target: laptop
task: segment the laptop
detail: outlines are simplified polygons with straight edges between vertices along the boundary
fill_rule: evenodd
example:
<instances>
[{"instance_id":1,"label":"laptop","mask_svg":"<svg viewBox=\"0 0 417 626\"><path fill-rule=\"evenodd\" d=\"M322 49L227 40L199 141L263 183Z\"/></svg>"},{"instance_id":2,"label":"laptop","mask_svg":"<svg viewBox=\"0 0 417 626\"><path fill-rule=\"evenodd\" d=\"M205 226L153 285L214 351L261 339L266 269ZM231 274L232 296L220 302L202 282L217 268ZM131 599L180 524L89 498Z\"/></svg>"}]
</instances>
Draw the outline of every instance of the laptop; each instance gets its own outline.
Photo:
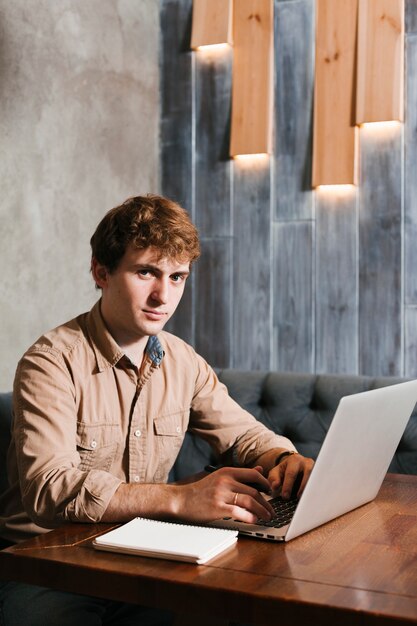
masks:
<instances>
[{"instance_id":1,"label":"laptop","mask_svg":"<svg viewBox=\"0 0 417 626\"><path fill-rule=\"evenodd\" d=\"M280 498L265 497L270 500L273 507L289 509L281 522L261 522L250 524L229 518L215 520L210 525L238 530L240 534L275 541L288 541L356 508L371 501L376 497L417 400L417 379L344 397L340 402L303 493L299 500L284 501Z\"/></svg>"}]
</instances>

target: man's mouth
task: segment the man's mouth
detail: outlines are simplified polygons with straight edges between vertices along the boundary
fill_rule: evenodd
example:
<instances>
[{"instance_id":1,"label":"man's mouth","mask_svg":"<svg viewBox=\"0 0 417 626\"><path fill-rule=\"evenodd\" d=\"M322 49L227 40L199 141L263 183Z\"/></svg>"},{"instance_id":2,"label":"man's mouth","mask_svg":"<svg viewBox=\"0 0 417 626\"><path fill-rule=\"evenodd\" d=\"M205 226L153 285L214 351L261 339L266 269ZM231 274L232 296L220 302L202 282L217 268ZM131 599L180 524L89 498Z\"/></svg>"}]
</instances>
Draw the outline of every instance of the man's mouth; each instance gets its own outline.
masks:
<instances>
[{"instance_id":1,"label":"man's mouth","mask_svg":"<svg viewBox=\"0 0 417 626\"><path fill-rule=\"evenodd\" d=\"M153 310L143 310L143 311L148 318L149 319L155 320L159 320L165 317L166 313L161 311Z\"/></svg>"}]
</instances>

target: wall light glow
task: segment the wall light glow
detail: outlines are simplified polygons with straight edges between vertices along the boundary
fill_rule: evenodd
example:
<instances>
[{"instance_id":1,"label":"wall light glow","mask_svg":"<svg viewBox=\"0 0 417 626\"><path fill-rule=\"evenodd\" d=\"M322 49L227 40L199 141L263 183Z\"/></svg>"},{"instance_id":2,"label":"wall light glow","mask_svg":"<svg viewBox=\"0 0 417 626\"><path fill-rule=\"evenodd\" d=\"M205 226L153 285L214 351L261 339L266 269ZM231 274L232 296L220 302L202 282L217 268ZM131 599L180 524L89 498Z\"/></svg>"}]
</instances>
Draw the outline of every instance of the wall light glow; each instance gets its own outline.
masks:
<instances>
[{"instance_id":1,"label":"wall light glow","mask_svg":"<svg viewBox=\"0 0 417 626\"><path fill-rule=\"evenodd\" d=\"M352 184L342 184L338 185L320 185L316 187L316 191L323 193L335 195L347 195L355 192L356 186Z\"/></svg>"},{"instance_id":2,"label":"wall light glow","mask_svg":"<svg viewBox=\"0 0 417 626\"><path fill-rule=\"evenodd\" d=\"M255 154L243 154L235 155L234 154L233 159L242 161L257 160L262 160L270 158L268 153L257 153Z\"/></svg>"},{"instance_id":3,"label":"wall light glow","mask_svg":"<svg viewBox=\"0 0 417 626\"><path fill-rule=\"evenodd\" d=\"M402 123L400 121L390 120L392 121L369 122L364 123L360 124L360 128L364 128L377 131L380 131L398 129L402 127Z\"/></svg>"},{"instance_id":4,"label":"wall light glow","mask_svg":"<svg viewBox=\"0 0 417 626\"><path fill-rule=\"evenodd\" d=\"M254 154L246 154L234 155L232 158L236 163L239 167L251 169L263 168L269 165L270 159L270 155L267 153L258 153Z\"/></svg>"},{"instance_id":5,"label":"wall light glow","mask_svg":"<svg viewBox=\"0 0 417 626\"><path fill-rule=\"evenodd\" d=\"M375 145L381 144L386 146L387 142L393 141L401 134L403 126L402 122L394 121L387 122L383 122L365 123L360 126L359 132L363 139L369 138Z\"/></svg>"},{"instance_id":6,"label":"wall light glow","mask_svg":"<svg viewBox=\"0 0 417 626\"><path fill-rule=\"evenodd\" d=\"M198 46L196 50L200 52L215 53L221 53L230 50L230 44L226 43L222 43L218 44L214 44Z\"/></svg>"}]
</instances>

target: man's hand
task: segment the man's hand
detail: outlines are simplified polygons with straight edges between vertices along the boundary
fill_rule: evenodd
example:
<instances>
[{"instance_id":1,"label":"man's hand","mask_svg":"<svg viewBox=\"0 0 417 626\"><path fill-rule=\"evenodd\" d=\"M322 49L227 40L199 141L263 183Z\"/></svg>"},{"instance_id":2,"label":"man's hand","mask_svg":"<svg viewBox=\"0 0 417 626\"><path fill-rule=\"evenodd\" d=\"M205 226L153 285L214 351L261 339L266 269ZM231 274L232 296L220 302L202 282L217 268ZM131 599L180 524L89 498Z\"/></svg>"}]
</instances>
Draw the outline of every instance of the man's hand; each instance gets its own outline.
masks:
<instances>
[{"instance_id":1,"label":"man's hand","mask_svg":"<svg viewBox=\"0 0 417 626\"><path fill-rule=\"evenodd\" d=\"M288 499L294 495L300 497L304 489L313 467L314 461L310 458L305 457L297 453L284 457L280 463L272 468L268 474L268 479L272 492L281 489L281 495L284 499Z\"/></svg>"},{"instance_id":2,"label":"man's hand","mask_svg":"<svg viewBox=\"0 0 417 626\"><path fill-rule=\"evenodd\" d=\"M120 484L101 519L104 522L121 522L129 520L136 516L167 519L171 518L197 522L205 522L224 517L228 517L249 523L255 523L259 518L269 522L274 513L272 507L260 492L268 493L281 487L284 499L290 497L292 489L299 475L301 479L298 495L302 492L312 469L313 461L298 454L285 457L278 466L273 467L274 461L283 449L275 449L259 457L257 466L253 468L224 467L208 475L195 477L192 482L184 484ZM262 474L269 470L267 478Z\"/></svg>"},{"instance_id":3,"label":"man's hand","mask_svg":"<svg viewBox=\"0 0 417 626\"><path fill-rule=\"evenodd\" d=\"M259 466L254 468L242 468L224 467L193 483L180 486L183 497L180 509L182 518L191 521L210 521L224 517L230 517L234 519L254 524L258 518L269 521L273 513L273 509L259 491L270 492L270 483L262 474L262 468Z\"/></svg>"}]
</instances>

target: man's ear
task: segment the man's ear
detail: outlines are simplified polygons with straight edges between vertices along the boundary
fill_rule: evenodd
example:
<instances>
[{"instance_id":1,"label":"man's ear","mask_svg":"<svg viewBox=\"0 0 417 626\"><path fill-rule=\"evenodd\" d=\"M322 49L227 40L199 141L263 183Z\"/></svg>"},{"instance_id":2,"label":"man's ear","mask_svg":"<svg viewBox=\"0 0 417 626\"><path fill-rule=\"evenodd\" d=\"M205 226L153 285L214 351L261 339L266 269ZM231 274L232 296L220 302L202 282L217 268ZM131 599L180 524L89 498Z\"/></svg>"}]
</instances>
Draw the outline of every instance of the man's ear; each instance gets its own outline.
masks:
<instances>
[{"instance_id":1,"label":"man's ear","mask_svg":"<svg viewBox=\"0 0 417 626\"><path fill-rule=\"evenodd\" d=\"M106 267L102 265L93 257L91 263L91 272L97 286L102 289L107 285L108 271Z\"/></svg>"}]
</instances>

